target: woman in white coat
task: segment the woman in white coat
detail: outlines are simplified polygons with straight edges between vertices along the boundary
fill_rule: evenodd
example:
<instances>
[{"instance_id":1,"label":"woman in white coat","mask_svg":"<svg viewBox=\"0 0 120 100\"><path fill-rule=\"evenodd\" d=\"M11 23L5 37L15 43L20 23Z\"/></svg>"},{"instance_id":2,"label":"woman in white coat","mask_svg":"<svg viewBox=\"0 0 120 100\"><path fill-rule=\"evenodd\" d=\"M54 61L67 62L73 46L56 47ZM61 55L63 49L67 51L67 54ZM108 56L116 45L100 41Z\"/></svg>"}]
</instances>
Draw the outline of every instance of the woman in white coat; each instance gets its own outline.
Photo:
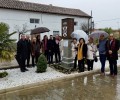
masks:
<instances>
[{"instance_id":1,"label":"woman in white coat","mask_svg":"<svg viewBox=\"0 0 120 100\"><path fill-rule=\"evenodd\" d=\"M78 43L77 45L77 40L78 39L74 38L72 44L72 57L74 60L74 70L76 70L77 64L77 47Z\"/></svg>"},{"instance_id":2,"label":"woman in white coat","mask_svg":"<svg viewBox=\"0 0 120 100\"><path fill-rule=\"evenodd\" d=\"M97 50L97 46L93 43L93 38L91 36L88 41L89 41L87 45L87 61L88 71L93 70L94 58L96 55Z\"/></svg>"},{"instance_id":3,"label":"woman in white coat","mask_svg":"<svg viewBox=\"0 0 120 100\"><path fill-rule=\"evenodd\" d=\"M61 37L60 35L59 38L59 43L60 53L61 59L62 61L63 53L63 49L64 47L63 46L64 42L62 38Z\"/></svg>"}]
</instances>

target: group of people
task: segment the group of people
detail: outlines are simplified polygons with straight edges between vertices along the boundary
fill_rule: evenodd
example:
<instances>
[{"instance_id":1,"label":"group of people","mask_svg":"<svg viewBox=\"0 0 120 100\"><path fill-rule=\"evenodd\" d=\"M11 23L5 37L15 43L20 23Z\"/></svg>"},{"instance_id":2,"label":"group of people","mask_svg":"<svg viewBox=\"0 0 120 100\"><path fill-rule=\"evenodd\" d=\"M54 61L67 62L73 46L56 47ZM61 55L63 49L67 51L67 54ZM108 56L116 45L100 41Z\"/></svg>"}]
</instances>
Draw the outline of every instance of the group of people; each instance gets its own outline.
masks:
<instances>
[{"instance_id":1,"label":"group of people","mask_svg":"<svg viewBox=\"0 0 120 100\"><path fill-rule=\"evenodd\" d=\"M105 75L105 63L107 59L109 61L110 75L114 76L117 75L117 65L118 55L119 45L119 41L115 39L113 34L110 34L108 39L106 38L105 38L104 34L101 34L99 38L99 43L97 45L94 43L94 39L91 37L89 37L88 43L85 43L85 42L84 38L80 38L79 41L79 43L77 43L77 39L75 38L73 39L72 48L72 55L74 59L74 68L76 71L77 65L77 60L78 62L78 66L79 72L84 72L85 65L85 61L87 63L87 67L88 71L93 70L93 66L96 56L97 49L99 51L99 55L101 66L101 74Z\"/></svg>"},{"instance_id":2,"label":"group of people","mask_svg":"<svg viewBox=\"0 0 120 100\"><path fill-rule=\"evenodd\" d=\"M101 34L99 38L99 42L96 46L96 43L94 43L94 39L91 37L90 36L87 44L84 39L85 38L80 38L78 43L76 38L73 38L72 45L72 56L74 60L74 68L72 69L76 70L77 68L77 63L78 61L78 66L79 72L84 72L85 64L86 62L88 71L93 70L93 67L96 56L96 52L99 51L99 55L101 66L101 73L105 75L105 63L108 58L109 63L110 73L110 75L117 75L117 64L118 56L119 44L118 40L115 39L113 34L110 34L108 39L106 38L105 38L104 34ZM40 55L42 53L44 54L48 62L48 64L52 64L53 62L53 57L55 54L55 62L57 63L61 62L61 57L63 50L63 41L59 35L56 35L54 38L51 34L49 40L47 36L45 34L43 40L40 39L40 35L37 35L37 37L33 37L30 41L30 36L28 35L21 35L21 39L18 41L17 46L17 53L16 58L19 64L21 72L29 71L28 70L26 67L26 60L27 62L27 67L30 67L29 62L30 64L30 55L32 59L32 66L34 67L37 62Z\"/></svg>"},{"instance_id":3,"label":"group of people","mask_svg":"<svg viewBox=\"0 0 120 100\"><path fill-rule=\"evenodd\" d=\"M45 56L48 62L48 64L52 64L53 62L53 55L55 55L55 62L57 63L61 62L61 53L63 48L62 45L62 40L60 36L58 35L57 34L54 38L51 34L49 40L47 36L48 35L44 35L43 40L40 39L40 35L38 35L35 37L33 37L30 41L30 36L28 35L24 36L26 35L21 35L21 39L18 41L17 46L17 51L16 58L19 64L21 72L24 72L29 70L26 67L26 61L27 63L27 67L30 67L29 62L30 64L30 55L32 59L32 66L33 68L38 61L38 59L41 53L43 53Z\"/></svg>"}]
</instances>

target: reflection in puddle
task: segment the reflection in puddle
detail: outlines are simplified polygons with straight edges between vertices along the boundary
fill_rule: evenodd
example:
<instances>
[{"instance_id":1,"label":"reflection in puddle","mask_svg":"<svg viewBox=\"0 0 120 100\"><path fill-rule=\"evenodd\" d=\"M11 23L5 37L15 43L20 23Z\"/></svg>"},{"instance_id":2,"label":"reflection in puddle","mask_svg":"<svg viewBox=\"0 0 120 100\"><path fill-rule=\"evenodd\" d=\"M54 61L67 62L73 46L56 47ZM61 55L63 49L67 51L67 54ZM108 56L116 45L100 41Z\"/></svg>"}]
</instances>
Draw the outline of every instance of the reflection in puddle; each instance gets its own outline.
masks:
<instances>
[{"instance_id":1,"label":"reflection in puddle","mask_svg":"<svg viewBox=\"0 0 120 100\"><path fill-rule=\"evenodd\" d=\"M36 88L24 90L22 91L9 93L5 94L1 94L0 96L0 100L120 100L120 75L116 76L118 77L113 77L106 75L108 76L103 76L97 73L93 74L89 74L91 75L77 77L73 79L61 82L57 82L53 84L50 84L46 86L41 86Z\"/></svg>"}]
</instances>

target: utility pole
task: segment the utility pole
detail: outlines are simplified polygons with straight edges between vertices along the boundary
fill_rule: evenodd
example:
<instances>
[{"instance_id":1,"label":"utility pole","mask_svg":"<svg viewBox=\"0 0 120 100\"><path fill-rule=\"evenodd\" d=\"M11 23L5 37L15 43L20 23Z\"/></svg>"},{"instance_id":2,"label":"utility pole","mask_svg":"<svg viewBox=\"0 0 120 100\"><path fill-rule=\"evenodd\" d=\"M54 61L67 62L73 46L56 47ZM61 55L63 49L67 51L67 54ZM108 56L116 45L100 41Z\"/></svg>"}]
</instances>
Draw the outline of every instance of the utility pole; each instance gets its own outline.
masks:
<instances>
[{"instance_id":1,"label":"utility pole","mask_svg":"<svg viewBox=\"0 0 120 100\"><path fill-rule=\"evenodd\" d=\"M91 18L90 27L90 34L92 31L92 18ZM91 11L91 17L92 17L92 9Z\"/></svg>"},{"instance_id":2,"label":"utility pole","mask_svg":"<svg viewBox=\"0 0 120 100\"><path fill-rule=\"evenodd\" d=\"M92 23L92 9L91 11L91 18L88 19L88 34L91 34L91 31L92 27L91 29Z\"/></svg>"}]
</instances>

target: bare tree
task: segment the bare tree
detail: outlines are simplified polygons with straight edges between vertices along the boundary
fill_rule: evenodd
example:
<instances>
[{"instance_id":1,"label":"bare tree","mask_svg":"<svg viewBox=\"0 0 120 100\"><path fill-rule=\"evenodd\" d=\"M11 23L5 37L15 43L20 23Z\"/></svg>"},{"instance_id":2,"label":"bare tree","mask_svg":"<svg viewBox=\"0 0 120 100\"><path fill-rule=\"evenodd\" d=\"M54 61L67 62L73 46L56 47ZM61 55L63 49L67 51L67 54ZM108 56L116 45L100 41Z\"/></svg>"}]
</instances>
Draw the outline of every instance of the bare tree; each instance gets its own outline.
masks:
<instances>
[{"instance_id":1,"label":"bare tree","mask_svg":"<svg viewBox=\"0 0 120 100\"><path fill-rule=\"evenodd\" d=\"M26 23L25 24L24 23L22 27L21 27L18 25L15 26L15 29L16 31L19 35L18 39L20 39L20 35L28 32L29 31L31 31L26 28L28 27Z\"/></svg>"},{"instance_id":2,"label":"bare tree","mask_svg":"<svg viewBox=\"0 0 120 100\"><path fill-rule=\"evenodd\" d=\"M87 22L86 24L85 22L81 24L81 29L89 35L89 33L92 29L92 25L90 23L89 26Z\"/></svg>"}]
</instances>

